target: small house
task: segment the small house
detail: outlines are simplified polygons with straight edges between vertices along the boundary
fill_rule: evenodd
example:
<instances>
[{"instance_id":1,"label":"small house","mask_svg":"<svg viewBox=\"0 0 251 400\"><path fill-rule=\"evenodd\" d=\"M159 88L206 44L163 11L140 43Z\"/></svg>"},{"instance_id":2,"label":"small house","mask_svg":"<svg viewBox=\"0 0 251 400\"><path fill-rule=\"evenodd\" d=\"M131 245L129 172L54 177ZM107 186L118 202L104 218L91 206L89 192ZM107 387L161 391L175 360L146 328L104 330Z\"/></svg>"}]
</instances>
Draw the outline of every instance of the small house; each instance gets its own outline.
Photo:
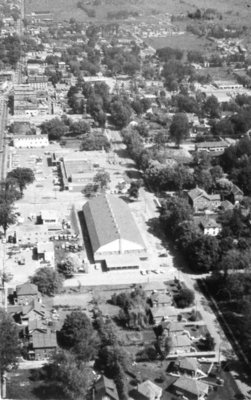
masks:
<instances>
[{"instance_id":1,"label":"small house","mask_svg":"<svg viewBox=\"0 0 251 400\"><path fill-rule=\"evenodd\" d=\"M137 389L133 389L130 393L130 397L133 399L138 400L160 400L160 399L162 395L162 388L157 385L150 380L146 380L138 385Z\"/></svg>"},{"instance_id":2,"label":"small house","mask_svg":"<svg viewBox=\"0 0 251 400\"><path fill-rule=\"evenodd\" d=\"M17 303L23 305L28 304L32 301L30 300L37 300L41 298L40 291L39 293L38 288L36 285L29 282L27 282L16 286L16 301Z\"/></svg>"},{"instance_id":3,"label":"small house","mask_svg":"<svg viewBox=\"0 0 251 400\"><path fill-rule=\"evenodd\" d=\"M56 332L53 332L49 330L45 331L47 332L40 332L36 331L31 335L30 342L29 358L35 360L41 360L50 357L55 351L57 347L57 343Z\"/></svg>"},{"instance_id":4,"label":"small house","mask_svg":"<svg viewBox=\"0 0 251 400\"><path fill-rule=\"evenodd\" d=\"M176 334L170 335L170 337L172 341L172 348L171 353L175 354L179 354L190 353L192 348L192 343L190 339L186 334L178 333Z\"/></svg>"},{"instance_id":5,"label":"small house","mask_svg":"<svg viewBox=\"0 0 251 400\"><path fill-rule=\"evenodd\" d=\"M119 398L115 382L113 380L106 378L103 374L96 382L94 386L93 397L94 400L119 400Z\"/></svg>"},{"instance_id":6,"label":"small house","mask_svg":"<svg viewBox=\"0 0 251 400\"><path fill-rule=\"evenodd\" d=\"M190 378L183 376L181 376L171 385L170 390L178 396L183 396L183 398L185 397L189 400L204 400L208 394L209 390L209 386L205 383L195 379Z\"/></svg>"},{"instance_id":7,"label":"small house","mask_svg":"<svg viewBox=\"0 0 251 400\"><path fill-rule=\"evenodd\" d=\"M206 218L201 218L199 225L204 235L215 236L216 236L220 233L222 229L221 225L216 222L213 218L209 218L205 217Z\"/></svg>"}]
</instances>

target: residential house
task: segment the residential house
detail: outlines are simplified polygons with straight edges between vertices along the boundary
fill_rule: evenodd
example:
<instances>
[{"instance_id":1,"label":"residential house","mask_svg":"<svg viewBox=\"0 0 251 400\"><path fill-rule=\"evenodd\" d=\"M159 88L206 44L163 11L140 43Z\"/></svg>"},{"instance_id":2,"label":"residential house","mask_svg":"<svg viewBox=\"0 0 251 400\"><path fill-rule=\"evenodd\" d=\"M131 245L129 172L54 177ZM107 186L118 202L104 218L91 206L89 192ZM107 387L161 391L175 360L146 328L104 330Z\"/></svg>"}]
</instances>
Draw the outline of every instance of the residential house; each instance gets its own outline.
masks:
<instances>
[{"instance_id":1,"label":"residential house","mask_svg":"<svg viewBox=\"0 0 251 400\"><path fill-rule=\"evenodd\" d=\"M229 197L229 199L233 204L241 202L243 200L244 194L243 192L237 185L233 184L232 186L231 193Z\"/></svg>"},{"instance_id":2,"label":"residential house","mask_svg":"<svg viewBox=\"0 0 251 400\"><path fill-rule=\"evenodd\" d=\"M218 141L212 142L205 142L197 143L195 147L196 151L200 152L201 151L205 151L213 154L216 153L222 153L229 145L226 141L222 140Z\"/></svg>"},{"instance_id":3,"label":"residential house","mask_svg":"<svg viewBox=\"0 0 251 400\"><path fill-rule=\"evenodd\" d=\"M115 382L113 380L106 378L103 374L97 381L94 386L93 399L94 400L119 400L119 398Z\"/></svg>"},{"instance_id":4,"label":"residential house","mask_svg":"<svg viewBox=\"0 0 251 400\"><path fill-rule=\"evenodd\" d=\"M47 307L40 302L42 301L33 300L28 304L26 305L22 308L20 316L20 320L21 324L26 325L28 325L30 320L39 320L50 321L51 319L51 315L50 311L46 308Z\"/></svg>"},{"instance_id":5,"label":"residential house","mask_svg":"<svg viewBox=\"0 0 251 400\"><path fill-rule=\"evenodd\" d=\"M176 373L183 375L187 375L191 377L201 378L206 376L208 375L204 373L201 368L201 365L197 358L193 357L178 357L173 363L172 367Z\"/></svg>"},{"instance_id":6,"label":"residential house","mask_svg":"<svg viewBox=\"0 0 251 400\"><path fill-rule=\"evenodd\" d=\"M130 393L130 397L133 399L138 400L160 400L160 399L162 395L162 388L157 385L150 380L147 380L143 382L139 384L138 383L137 389L133 389Z\"/></svg>"},{"instance_id":7,"label":"residential house","mask_svg":"<svg viewBox=\"0 0 251 400\"><path fill-rule=\"evenodd\" d=\"M31 336L29 346L30 344L30 349L28 353L29 354L29 358L35 360L41 360L47 358L52 355L55 351L57 347L57 343L56 332L53 332L49 330L45 332L34 331Z\"/></svg>"},{"instance_id":8,"label":"residential house","mask_svg":"<svg viewBox=\"0 0 251 400\"><path fill-rule=\"evenodd\" d=\"M33 284L29 282L27 282L20 285L17 285L16 290L16 303L21 305L25 305L29 304L32 300L37 300L41 299L41 296L39 291L37 285Z\"/></svg>"},{"instance_id":9,"label":"residential house","mask_svg":"<svg viewBox=\"0 0 251 400\"><path fill-rule=\"evenodd\" d=\"M205 383L198 380L186 377L184 376L180 376L175 382L171 384L170 389L170 391L178 396L183 396L189 400L204 400L208 394L209 390L209 386Z\"/></svg>"},{"instance_id":10,"label":"residential house","mask_svg":"<svg viewBox=\"0 0 251 400\"><path fill-rule=\"evenodd\" d=\"M172 343L172 348L170 354L179 354L190 353L192 350L193 349L191 339L185 334L180 333L171 335L170 336Z\"/></svg>"},{"instance_id":11,"label":"residential house","mask_svg":"<svg viewBox=\"0 0 251 400\"><path fill-rule=\"evenodd\" d=\"M155 307L171 305L172 301L172 299L169 294L164 293L152 292L148 299L149 303L151 307Z\"/></svg>"},{"instance_id":12,"label":"residential house","mask_svg":"<svg viewBox=\"0 0 251 400\"><path fill-rule=\"evenodd\" d=\"M173 307L169 306L162 306L160 307L154 307L150 309L154 322L157 325L161 322L165 320L177 320L178 310Z\"/></svg>"},{"instance_id":13,"label":"residential house","mask_svg":"<svg viewBox=\"0 0 251 400\"><path fill-rule=\"evenodd\" d=\"M219 207L220 210L225 211L232 211L234 207L234 206L229 200L225 200L223 201L222 201Z\"/></svg>"},{"instance_id":14,"label":"residential house","mask_svg":"<svg viewBox=\"0 0 251 400\"><path fill-rule=\"evenodd\" d=\"M184 332L185 326L183 322L171 321L168 327L167 326L168 334L171 335L179 335L183 333Z\"/></svg>"},{"instance_id":15,"label":"residential house","mask_svg":"<svg viewBox=\"0 0 251 400\"><path fill-rule=\"evenodd\" d=\"M160 281L155 281L157 282L149 282L144 285L143 288L146 293L152 293L156 292L161 293L165 293L167 289L167 287L164 283Z\"/></svg>"},{"instance_id":16,"label":"residential house","mask_svg":"<svg viewBox=\"0 0 251 400\"><path fill-rule=\"evenodd\" d=\"M218 194L214 194L210 195L204 190L200 188L196 187L187 193L189 202L193 208L195 212L203 211L207 209L214 209L220 206L221 202L220 195Z\"/></svg>"},{"instance_id":17,"label":"residential house","mask_svg":"<svg viewBox=\"0 0 251 400\"><path fill-rule=\"evenodd\" d=\"M199 226L201 229L204 235L215 236L216 236L221 232L222 228L221 224L217 223L214 218L203 217L205 218L201 218L199 222Z\"/></svg>"}]
</instances>

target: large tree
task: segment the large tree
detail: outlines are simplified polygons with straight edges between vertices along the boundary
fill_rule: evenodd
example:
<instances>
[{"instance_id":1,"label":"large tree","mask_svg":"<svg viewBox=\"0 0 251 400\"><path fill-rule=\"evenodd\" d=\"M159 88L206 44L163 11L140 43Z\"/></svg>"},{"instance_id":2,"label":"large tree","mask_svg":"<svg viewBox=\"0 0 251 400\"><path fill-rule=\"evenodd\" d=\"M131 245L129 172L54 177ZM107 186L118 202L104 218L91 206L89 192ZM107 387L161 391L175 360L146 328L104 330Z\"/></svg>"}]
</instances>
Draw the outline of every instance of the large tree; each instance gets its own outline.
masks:
<instances>
[{"instance_id":1,"label":"large tree","mask_svg":"<svg viewBox=\"0 0 251 400\"><path fill-rule=\"evenodd\" d=\"M17 364L17 358L20 354L18 339L18 332L17 328L12 319L8 314L1 310L0 311L0 374L2 379L3 374L9 367Z\"/></svg>"},{"instance_id":2,"label":"large tree","mask_svg":"<svg viewBox=\"0 0 251 400\"><path fill-rule=\"evenodd\" d=\"M60 351L54 355L52 362L49 366L46 366L47 371L48 379L58 390L58 394L61 394L65 397L70 400L79 400L86 399L94 379L93 370L84 363L77 361L75 355L67 351Z\"/></svg>"},{"instance_id":3,"label":"large tree","mask_svg":"<svg viewBox=\"0 0 251 400\"><path fill-rule=\"evenodd\" d=\"M0 182L0 204L3 203L13 203L17 200L20 199L21 195L17 188L16 187L16 181L12 179L10 179Z\"/></svg>"},{"instance_id":4,"label":"large tree","mask_svg":"<svg viewBox=\"0 0 251 400\"><path fill-rule=\"evenodd\" d=\"M7 179L11 179L16 181L19 187L21 194L23 194L23 190L25 189L27 185L33 183L35 179L34 172L29 168L23 168L19 167L10 171L7 176Z\"/></svg>"},{"instance_id":5,"label":"large tree","mask_svg":"<svg viewBox=\"0 0 251 400\"><path fill-rule=\"evenodd\" d=\"M178 113L174 115L170 128L170 136L175 142L178 147L179 147L181 142L189 135L189 124L187 116L183 113Z\"/></svg>"},{"instance_id":6,"label":"large tree","mask_svg":"<svg viewBox=\"0 0 251 400\"><path fill-rule=\"evenodd\" d=\"M81 144L81 150L84 151L95 151L106 150L106 151L110 148L110 144L107 138L107 137L100 133L97 133L93 132L95 133L90 133L86 134Z\"/></svg>"},{"instance_id":7,"label":"large tree","mask_svg":"<svg viewBox=\"0 0 251 400\"><path fill-rule=\"evenodd\" d=\"M195 270L199 272L207 272L216 269L219 261L220 253L220 245L218 239L212 236L205 235L197 237L194 241L190 243L187 253L190 266Z\"/></svg>"},{"instance_id":8,"label":"large tree","mask_svg":"<svg viewBox=\"0 0 251 400\"><path fill-rule=\"evenodd\" d=\"M162 223L167 234L172 234L177 228L180 224L186 221L190 221L192 217L192 209L187 200L182 198L176 197L171 197L162 203L162 206L160 212L160 220Z\"/></svg>"},{"instance_id":9,"label":"large tree","mask_svg":"<svg viewBox=\"0 0 251 400\"><path fill-rule=\"evenodd\" d=\"M111 103L111 117L114 124L117 128L121 129L125 127L129 124L131 115L131 110L130 105L119 100L116 100Z\"/></svg>"},{"instance_id":10,"label":"large tree","mask_svg":"<svg viewBox=\"0 0 251 400\"><path fill-rule=\"evenodd\" d=\"M43 267L39 269L35 272L35 273L31 278L31 282L37 285L40 292L46 295L51 296L59 292L62 286L62 280L63 282L62 275L61 275L51 267Z\"/></svg>"},{"instance_id":11,"label":"large tree","mask_svg":"<svg viewBox=\"0 0 251 400\"><path fill-rule=\"evenodd\" d=\"M101 191L105 190L107 188L110 181L110 176L108 172L104 171L100 171L94 176L93 181L96 185L97 184Z\"/></svg>"},{"instance_id":12,"label":"large tree","mask_svg":"<svg viewBox=\"0 0 251 400\"><path fill-rule=\"evenodd\" d=\"M14 208L13 205L8 202L4 201L2 202L1 200L0 205L0 226L2 226L5 236L7 231L8 227L16 222L16 216L14 212Z\"/></svg>"},{"instance_id":13,"label":"large tree","mask_svg":"<svg viewBox=\"0 0 251 400\"><path fill-rule=\"evenodd\" d=\"M91 321L88 316L84 313L80 311L73 311L72 313L67 315L59 334L59 340L62 347L75 353L77 357L83 361L87 361L93 359L97 352L99 343L96 332L94 330Z\"/></svg>"},{"instance_id":14,"label":"large tree","mask_svg":"<svg viewBox=\"0 0 251 400\"><path fill-rule=\"evenodd\" d=\"M58 140L67 133L69 129L68 126L65 125L63 121L58 118L54 118L49 121L45 122L41 125L41 129L43 134L47 134L49 138L49 140Z\"/></svg>"}]
</instances>

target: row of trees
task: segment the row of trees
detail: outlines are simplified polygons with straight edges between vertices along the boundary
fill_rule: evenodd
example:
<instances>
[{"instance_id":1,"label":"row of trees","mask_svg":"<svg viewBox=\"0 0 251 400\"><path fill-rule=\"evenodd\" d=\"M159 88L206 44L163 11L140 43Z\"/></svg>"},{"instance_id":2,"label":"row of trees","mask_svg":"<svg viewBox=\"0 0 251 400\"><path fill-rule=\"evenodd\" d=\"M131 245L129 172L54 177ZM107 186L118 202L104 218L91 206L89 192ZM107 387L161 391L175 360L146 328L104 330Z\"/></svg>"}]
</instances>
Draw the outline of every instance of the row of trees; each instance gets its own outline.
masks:
<instances>
[{"instance_id":1,"label":"row of trees","mask_svg":"<svg viewBox=\"0 0 251 400\"><path fill-rule=\"evenodd\" d=\"M136 107L135 102L131 104L129 98L125 95L117 95L111 96L109 92L109 87L104 83L97 83L93 86L87 83L80 84L76 86L71 87L67 95L68 97L68 102L70 106L75 113L83 113L86 106L87 113L88 111L100 127L104 127L106 122L106 116L107 112L111 115L111 119L115 126L120 129L128 125L132 112L132 106ZM142 107L140 101L138 105Z\"/></svg>"},{"instance_id":2,"label":"row of trees","mask_svg":"<svg viewBox=\"0 0 251 400\"><path fill-rule=\"evenodd\" d=\"M241 139L236 145L231 146L225 150L224 154L220 157L220 163L225 171L228 173L230 179L241 188L246 195L251 196L251 141L249 137Z\"/></svg>"},{"instance_id":3,"label":"row of trees","mask_svg":"<svg viewBox=\"0 0 251 400\"><path fill-rule=\"evenodd\" d=\"M249 224L250 208L250 202L245 205L245 201L237 208L231 211L223 212L219 215L219 221L222 225L222 230L218 237L214 237L202 234L194 222L192 209L185 198L173 197L163 201L162 207L160 211L160 220L167 235L169 235L183 253L188 261L191 268L198 272L217 271L224 271L225 275L230 271L241 269L244 270L248 269L251 261L251 233Z\"/></svg>"},{"instance_id":4,"label":"row of trees","mask_svg":"<svg viewBox=\"0 0 251 400\"><path fill-rule=\"evenodd\" d=\"M128 367L129 363L129 356L123 349L118 341L117 328L111 320L104 321L98 309L93 324L86 314L80 311L74 311L67 315L63 325L61 329L58 333L58 340L61 350L54 356L51 364L44 369L47 370L46 379L50 382L56 384L60 391L70 399L86 398L92 387L94 376L91 370L87 365L88 361L95 360L95 368L114 380L116 384L120 399L126 399L125 371Z\"/></svg>"},{"instance_id":5,"label":"row of trees","mask_svg":"<svg viewBox=\"0 0 251 400\"><path fill-rule=\"evenodd\" d=\"M33 182L35 178L32 170L28 168L15 168L8 173L5 181L0 182L0 225L3 229L5 236L7 231L8 227L16 221L16 216L14 206L15 201L21 198L23 194L23 190L25 189L27 185Z\"/></svg>"}]
</instances>

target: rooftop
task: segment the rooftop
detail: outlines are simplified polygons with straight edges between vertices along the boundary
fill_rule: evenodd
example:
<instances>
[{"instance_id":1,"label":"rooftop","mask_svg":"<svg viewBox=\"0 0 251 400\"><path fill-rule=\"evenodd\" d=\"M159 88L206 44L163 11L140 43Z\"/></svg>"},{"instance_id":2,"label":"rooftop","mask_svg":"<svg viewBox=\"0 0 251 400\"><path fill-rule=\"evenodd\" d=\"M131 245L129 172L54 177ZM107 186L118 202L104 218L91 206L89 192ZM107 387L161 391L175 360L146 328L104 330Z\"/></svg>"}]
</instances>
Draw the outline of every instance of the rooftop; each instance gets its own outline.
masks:
<instances>
[{"instance_id":1,"label":"rooftop","mask_svg":"<svg viewBox=\"0 0 251 400\"><path fill-rule=\"evenodd\" d=\"M101 399L106 398L107 395L109 399L118 400L119 400L119 398L116 386L113 380L106 378L103 374L95 384L95 399Z\"/></svg>"},{"instance_id":2,"label":"rooftop","mask_svg":"<svg viewBox=\"0 0 251 400\"><path fill-rule=\"evenodd\" d=\"M27 282L21 285L18 285L16 288L16 292L17 296L33 295L37 295L39 293L38 291L38 287L36 285L29 282Z\"/></svg>"},{"instance_id":3,"label":"rooftop","mask_svg":"<svg viewBox=\"0 0 251 400\"><path fill-rule=\"evenodd\" d=\"M35 332L32 335L32 339L33 347L34 349L43 348L50 348L57 347L57 345L56 332L52 332L50 331L45 333Z\"/></svg>"},{"instance_id":4,"label":"rooftop","mask_svg":"<svg viewBox=\"0 0 251 400\"><path fill-rule=\"evenodd\" d=\"M176 380L173 385L176 389L183 390L197 396L199 396L208 390L208 385L198 380L193 379L182 376Z\"/></svg>"},{"instance_id":5,"label":"rooftop","mask_svg":"<svg viewBox=\"0 0 251 400\"><path fill-rule=\"evenodd\" d=\"M143 250L145 249L145 245L135 221L127 204L119 198L115 196L106 194L107 195L100 195L86 203L83 207L83 211L87 226L91 242L93 252L95 253L99 248L116 240L123 239L124 241L136 244L139 249Z\"/></svg>"}]
</instances>

